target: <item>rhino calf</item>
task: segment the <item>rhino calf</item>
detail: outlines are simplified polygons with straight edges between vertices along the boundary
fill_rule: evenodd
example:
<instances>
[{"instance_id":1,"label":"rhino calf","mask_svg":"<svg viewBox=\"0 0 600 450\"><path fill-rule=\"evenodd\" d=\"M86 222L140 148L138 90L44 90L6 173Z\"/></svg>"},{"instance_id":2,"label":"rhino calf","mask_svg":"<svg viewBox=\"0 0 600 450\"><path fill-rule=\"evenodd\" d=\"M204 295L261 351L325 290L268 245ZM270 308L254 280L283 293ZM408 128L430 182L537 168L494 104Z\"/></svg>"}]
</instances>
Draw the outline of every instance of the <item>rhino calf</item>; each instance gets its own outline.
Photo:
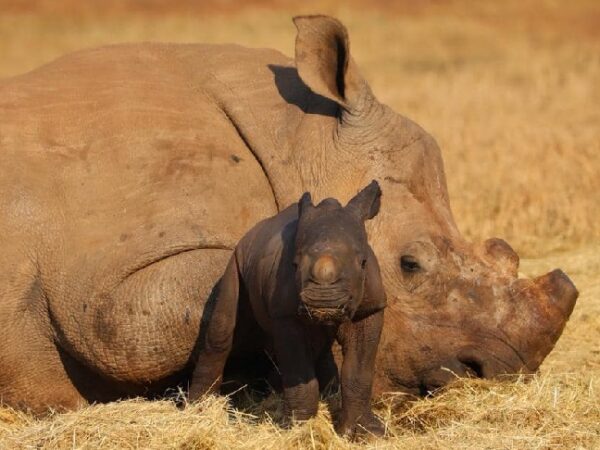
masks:
<instances>
[{"instance_id":1,"label":"rhino calf","mask_svg":"<svg viewBox=\"0 0 600 450\"><path fill-rule=\"evenodd\" d=\"M275 216L261 222L245 235L237 246L222 278L213 304L207 315L206 328L201 337L199 354L190 389L190 398L196 398L204 393L218 389L226 360L231 349L239 302L249 302L254 319L267 335L282 377L286 415L299 419L308 419L316 414L319 400L319 370L328 365L334 338L341 344L344 356L341 374L342 409L337 432L351 435L360 429L383 435L383 427L371 411L370 404L375 358L383 323L383 315L386 299L376 258L368 243L364 221L373 218L379 211L381 190L374 180L343 207L337 200L329 198L314 206L309 193L305 193L298 204L294 204Z\"/></svg>"}]
</instances>

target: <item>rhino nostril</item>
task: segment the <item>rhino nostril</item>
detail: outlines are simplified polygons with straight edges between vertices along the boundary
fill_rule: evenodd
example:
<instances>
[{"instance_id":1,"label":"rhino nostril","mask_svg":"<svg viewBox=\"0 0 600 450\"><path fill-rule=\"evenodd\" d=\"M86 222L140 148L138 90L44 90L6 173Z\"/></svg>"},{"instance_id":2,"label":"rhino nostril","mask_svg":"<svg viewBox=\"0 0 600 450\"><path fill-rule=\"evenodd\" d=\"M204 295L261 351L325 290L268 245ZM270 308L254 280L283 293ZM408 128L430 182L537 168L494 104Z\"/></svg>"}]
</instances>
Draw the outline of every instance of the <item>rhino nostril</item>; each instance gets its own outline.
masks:
<instances>
[{"instance_id":1,"label":"rhino nostril","mask_svg":"<svg viewBox=\"0 0 600 450\"><path fill-rule=\"evenodd\" d=\"M482 363L474 359L470 358L463 358L458 361L464 366L466 374L474 378L485 378L483 371L483 367Z\"/></svg>"}]
</instances>

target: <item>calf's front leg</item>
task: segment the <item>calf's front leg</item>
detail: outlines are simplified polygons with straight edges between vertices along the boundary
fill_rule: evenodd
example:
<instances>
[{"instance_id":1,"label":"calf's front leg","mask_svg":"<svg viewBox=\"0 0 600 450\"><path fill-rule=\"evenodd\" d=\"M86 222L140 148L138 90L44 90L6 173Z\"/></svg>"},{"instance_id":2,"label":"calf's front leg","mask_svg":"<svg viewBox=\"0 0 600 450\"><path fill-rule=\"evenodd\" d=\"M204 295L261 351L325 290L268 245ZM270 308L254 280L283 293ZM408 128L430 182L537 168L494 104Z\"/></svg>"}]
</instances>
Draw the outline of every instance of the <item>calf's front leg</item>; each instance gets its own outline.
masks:
<instances>
[{"instance_id":1,"label":"calf's front leg","mask_svg":"<svg viewBox=\"0 0 600 450\"><path fill-rule=\"evenodd\" d=\"M341 416L336 428L339 434L351 436L364 431L380 436L384 434L385 429L380 421L374 415L371 408L372 385L376 354L383 324L383 310L382 310L355 322L341 324L338 336L343 352L343 360L341 377L342 405Z\"/></svg>"},{"instance_id":2,"label":"calf's front leg","mask_svg":"<svg viewBox=\"0 0 600 450\"><path fill-rule=\"evenodd\" d=\"M295 319L289 318L285 319L274 319L275 323L273 327L274 349L281 374L284 394L285 410L286 417L298 420L306 420L316 415L318 409L319 393L319 387L314 368L315 362L308 338L302 325Z\"/></svg>"},{"instance_id":3,"label":"calf's front leg","mask_svg":"<svg viewBox=\"0 0 600 450\"><path fill-rule=\"evenodd\" d=\"M207 304L201 326L198 355L189 390L189 400L195 400L205 394L217 392L221 385L224 367L232 346L239 299L239 286L240 280L235 252L230 260L223 276L219 282L214 302Z\"/></svg>"}]
</instances>

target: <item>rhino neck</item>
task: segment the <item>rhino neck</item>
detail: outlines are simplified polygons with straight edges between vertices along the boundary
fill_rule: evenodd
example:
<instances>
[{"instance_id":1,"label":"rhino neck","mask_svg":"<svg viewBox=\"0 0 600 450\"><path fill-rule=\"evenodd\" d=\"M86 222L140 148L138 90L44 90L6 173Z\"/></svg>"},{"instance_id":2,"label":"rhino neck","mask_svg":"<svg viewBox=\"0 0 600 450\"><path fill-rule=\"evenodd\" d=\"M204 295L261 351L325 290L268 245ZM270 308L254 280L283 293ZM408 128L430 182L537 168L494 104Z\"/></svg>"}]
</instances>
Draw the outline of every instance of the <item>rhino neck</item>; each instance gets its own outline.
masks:
<instances>
[{"instance_id":1,"label":"rhino neck","mask_svg":"<svg viewBox=\"0 0 600 450\"><path fill-rule=\"evenodd\" d=\"M435 215L441 215L443 220L453 224L439 150L431 137L413 122L398 115L386 106L379 103L367 87L351 111L344 109L336 103L311 91L300 79L292 61L278 52L270 50L250 50L233 46L222 52L219 66L213 67L209 77L203 77L202 86L228 118L239 135L261 167L270 184L277 207L281 210L298 199L303 192L310 191L316 201L326 197L334 197L345 203L362 187L374 178L384 183L384 198L403 198L407 195L415 198ZM229 63L233 66L244 67L243 71L227 69Z\"/></svg>"},{"instance_id":2,"label":"rhino neck","mask_svg":"<svg viewBox=\"0 0 600 450\"><path fill-rule=\"evenodd\" d=\"M352 165L347 189L352 196L359 187L372 179L376 179L383 185L382 212L370 225L372 239L378 239L378 230L399 240L411 240L420 235L439 235L462 244L463 240L458 230L451 210L443 162L440 149L433 137L412 121L398 114L385 105L381 104L372 96L367 96L358 112L344 111L338 124L335 136L336 154ZM376 224L386 225L381 227Z\"/></svg>"},{"instance_id":3,"label":"rhino neck","mask_svg":"<svg viewBox=\"0 0 600 450\"><path fill-rule=\"evenodd\" d=\"M281 210L298 199L303 192L322 185L328 180L334 181L326 169L336 159L330 153L339 115L337 104L312 92L299 78L293 61L276 51L228 47L222 54L221 63L208 77L202 80L202 88L206 90L230 121L238 134L253 156L257 160L270 184L277 207ZM243 67L243 70L228 70L228 63L233 67Z\"/></svg>"},{"instance_id":4,"label":"rhino neck","mask_svg":"<svg viewBox=\"0 0 600 450\"><path fill-rule=\"evenodd\" d=\"M277 206L280 211L292 203L297 202L303 192L310 191L316 202L331 196L345 202L358 192L368 167L364 160L365 156L348 151L338 144L340 125L340 110L335 103L311 92L303 85L294 86L294 72L285 71L285 76L292 79L293 94L286 91L262 100L264 108L257 109L254 103L244 100L244 96L233 95L220 105L242 139L259 163L271 186ZM286 86L282 80L274 86L281 90ZM270 111L279 111L275 115Z\"/></svg>"}]
</instances>

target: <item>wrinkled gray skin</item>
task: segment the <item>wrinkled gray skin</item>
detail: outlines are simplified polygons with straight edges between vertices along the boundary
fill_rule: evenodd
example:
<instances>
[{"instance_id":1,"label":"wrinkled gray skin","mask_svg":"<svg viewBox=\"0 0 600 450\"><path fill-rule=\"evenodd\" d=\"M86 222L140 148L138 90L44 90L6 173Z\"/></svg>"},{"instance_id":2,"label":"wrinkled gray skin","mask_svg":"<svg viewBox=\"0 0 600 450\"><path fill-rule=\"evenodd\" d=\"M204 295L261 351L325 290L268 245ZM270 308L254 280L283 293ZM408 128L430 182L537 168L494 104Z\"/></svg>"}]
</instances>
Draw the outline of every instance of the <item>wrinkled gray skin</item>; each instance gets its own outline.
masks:
<instances>
[{"instance_id":1,"label":"wrinkled gray skin","mask_svg":"<svg viewBox=\"0 0 600 450\"><path fill-rule=\"evenodd\" d=\"M71 54L25 75L0 81L0 397L10 405L42 411L49 407L73 408L91 401L156 392L183 380L193 366L204 306L240 238L255 224L297 201L302 192L310 191L316 201L331 196L345 203L371 179L380 180L384 194L379 215L368 224L369 241L379 262L388 302L376 365L374 392L402 389L417 393L446 383L454 373L492 377L503 373L534 372L557 341L577 299L577 290L560 270L531 280L517 280L518 256L500 239L472 245L463 240L451 215L441 154L433 138L414 123L378 102L350 55L348 32L338 20L322 16L296 18L297 35L295 61L273 50L233 46L148 44L113 46ZM232 355L262 350L233 346Z\"/></svg>"},{"instance_id":2,"label":"wrinkled gray skin","mask_svg":"<svg viewBox=\"0 0 600 450\"><path fill-rule=\"evenodd\" d=\"M190 399L219 389L225 364L233 345L236 320L243 322L256 322L263 333L248 336L258 348L264 348L272 354L282 379L285 408L288 417L303 420L315 416L318 410L319 392L329 381L334 363L331 347L336 338L344 353L341 375L342 407L336 430L342 434L353 435L364 430L381 436L385 429L371 411L371 396L375 359L382 326L386 299L376 258L368 244L364 221L373 218L379 210L381 192L377 183L373 182L343 207L334 199L325 199L315 208L307 192L301 200L275 216L256 225L239 242L220 281L215 301L211 306L206 328L200 341L196 367L190 388Z\"/></svg>"}]
</instances>

